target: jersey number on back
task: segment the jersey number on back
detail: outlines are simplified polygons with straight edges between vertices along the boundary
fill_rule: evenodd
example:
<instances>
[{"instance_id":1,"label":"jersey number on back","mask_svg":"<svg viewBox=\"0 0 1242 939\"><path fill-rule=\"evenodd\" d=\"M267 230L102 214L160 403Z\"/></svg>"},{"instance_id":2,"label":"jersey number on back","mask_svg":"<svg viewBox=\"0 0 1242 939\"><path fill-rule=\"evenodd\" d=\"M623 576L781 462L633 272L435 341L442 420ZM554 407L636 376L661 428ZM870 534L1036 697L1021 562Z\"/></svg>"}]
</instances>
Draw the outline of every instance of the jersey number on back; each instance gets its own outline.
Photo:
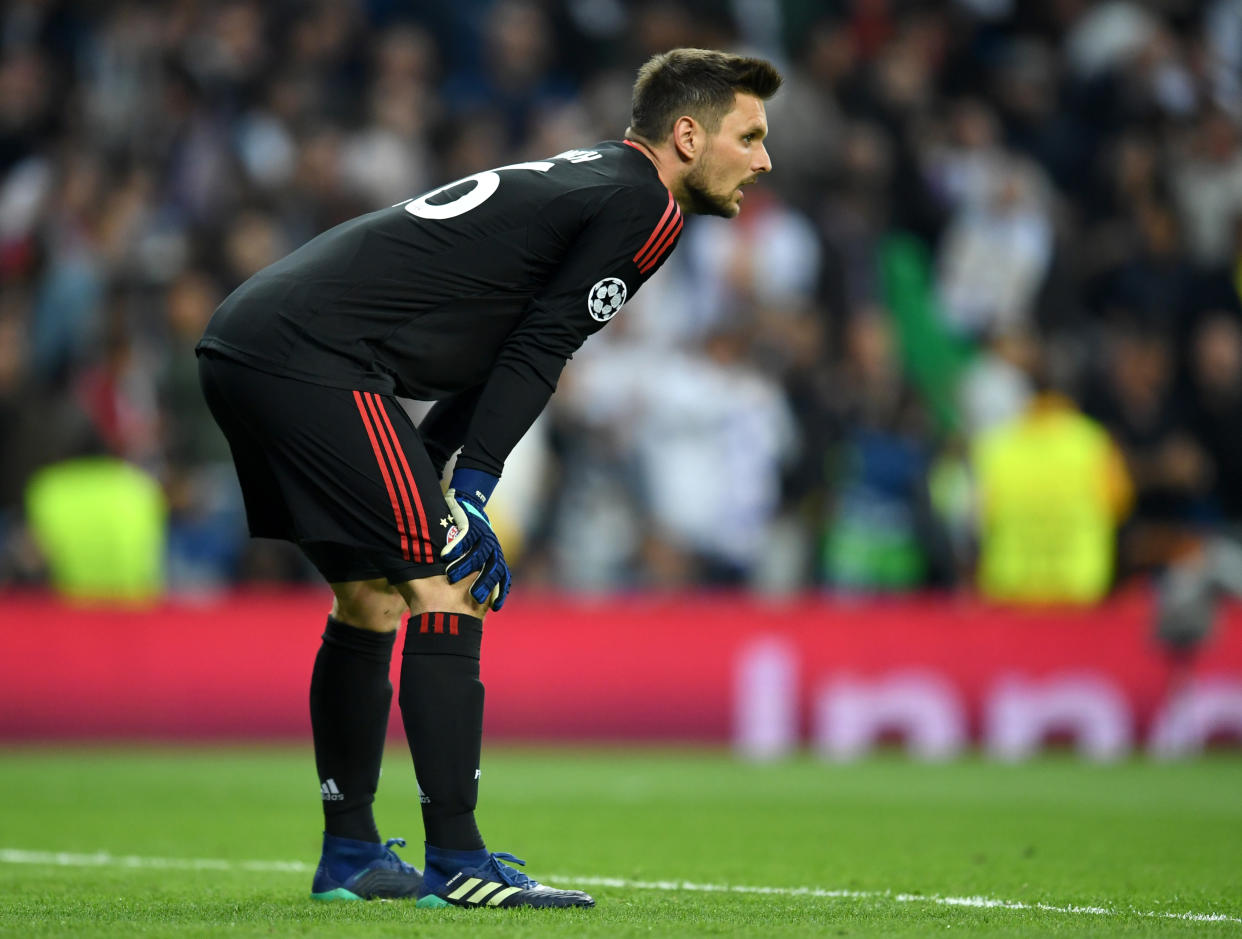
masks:
<instances>
[{"instance_id":1,"label":"jersey number on back","mask_svg":"<svg viewBox=\"0 0 1242 939\"><path fill-rule=\"evenodd\" d=\"M546 172L555 165L549 161L519 163L481 172L454 182L405 203L404 210L417 218L440 220L454 218L478 207L495 193L500 183L500 172L525 169ZM430 204L429 200L450 189L474 180L475 187L452 201L439 204Z\"/></svg>"}]
</instances>

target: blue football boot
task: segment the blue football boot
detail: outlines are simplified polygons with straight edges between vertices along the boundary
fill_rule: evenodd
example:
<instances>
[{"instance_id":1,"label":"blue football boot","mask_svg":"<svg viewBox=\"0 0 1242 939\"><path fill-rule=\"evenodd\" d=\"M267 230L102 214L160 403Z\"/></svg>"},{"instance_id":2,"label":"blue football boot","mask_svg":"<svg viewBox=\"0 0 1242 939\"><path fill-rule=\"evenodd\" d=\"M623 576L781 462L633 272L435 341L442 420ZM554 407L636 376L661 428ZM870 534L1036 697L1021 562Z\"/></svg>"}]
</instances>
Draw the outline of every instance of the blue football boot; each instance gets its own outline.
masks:
<instances>
[{"instance_id":1,"label":"blue football boot","mask_svg":"<svg viewBox=\"0 0 1242 939\"><path fill-rule=\"evenodd\" d=\"M515 907L593 907L596 903L591 896L581 891L556 889L541 884L503 862L511 862L525 866L525 861L506 853L490 853L483 849L475 851L450 851L428 845L426 855L426 864L422 890L416 905L421 908L453 906L510 908Z\"/></svg>"},{"instance_id":2,"label":"blue football boot","mask_svg":"<svg viewBox=\"0 0 1242 939\"><path fill-rule=\"evenodd\" d=\"M321 858L313 880L311 898L318 900L357 900L413 898L419 896L424 880L417 869L401 860L391 849L393 845L404 847L406 843L402 838L393 838L382 844L356 840L324 834Z\"/></svg>"}]
</instances>

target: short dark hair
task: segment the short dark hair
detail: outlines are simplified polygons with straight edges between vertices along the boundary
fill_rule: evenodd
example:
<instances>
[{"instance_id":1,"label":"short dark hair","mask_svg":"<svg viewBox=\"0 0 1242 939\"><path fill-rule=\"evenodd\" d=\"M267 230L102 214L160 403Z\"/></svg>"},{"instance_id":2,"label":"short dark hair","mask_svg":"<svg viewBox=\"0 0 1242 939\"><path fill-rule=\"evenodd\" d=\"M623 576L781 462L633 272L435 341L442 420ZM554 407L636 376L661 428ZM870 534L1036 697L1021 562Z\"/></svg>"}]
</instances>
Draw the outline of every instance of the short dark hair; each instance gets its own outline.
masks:
<instances>
[{"instance_id":1,"label":"short dark hair","mask_svg":"<svg viewBox=\"0 0 1242 939\"><path fill-rule=\"evenodd\" d=\"M676 120L683 115L694 116L711 134L718 130L724 117L733 108L736 92L748 93L767 101L780 87L783 80L777 69L766 60L717 51L692 48L678 48L653 56L640 69L633 88L630 133L654 143L662 142L669 135Z\"/></svg>"}]
</instances>

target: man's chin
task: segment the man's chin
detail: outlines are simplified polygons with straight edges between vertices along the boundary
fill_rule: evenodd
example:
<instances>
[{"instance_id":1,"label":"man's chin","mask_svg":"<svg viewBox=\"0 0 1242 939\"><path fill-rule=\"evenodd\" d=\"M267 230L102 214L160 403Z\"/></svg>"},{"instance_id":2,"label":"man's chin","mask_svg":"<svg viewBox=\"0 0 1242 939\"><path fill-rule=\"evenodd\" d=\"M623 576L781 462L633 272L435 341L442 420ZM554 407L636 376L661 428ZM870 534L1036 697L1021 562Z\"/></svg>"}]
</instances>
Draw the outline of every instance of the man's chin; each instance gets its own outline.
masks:
<instances>
[{"instance_id":1,"label":"man's chin","mask_svg":"<svg viewBox=\"0 0 1242 939\"><path fill-rule=\"evenodd\" d=\"M739 215L741 211L743 198L742 190L738 189L728 196L719 199L720 215L726 218L733 218Z\"/></svg>"},{"instance_id":2,"label":"man's chin","mask_svg":"<svg viewBox=\"0 0 1242 939\"><path fill-rule=\"evenodd\" d=\"M690 189L687 193L689 203L688 210L689 214L713 216L729 219L736 217L740 211L740 205L735 195L723 196L717 196L698 189Z\"/></svg>"},{"instance_id":3,"label":"man's chin","mask_svg":"<svg viewBox=\"0 0 1242 939\"><path fill-rule=\"evenodd\" d=\"M730 219L737 217L740 212L740 204L732 200L711 200L698 214L710 215L723 218Z\"/></svg>"}]
</instances>

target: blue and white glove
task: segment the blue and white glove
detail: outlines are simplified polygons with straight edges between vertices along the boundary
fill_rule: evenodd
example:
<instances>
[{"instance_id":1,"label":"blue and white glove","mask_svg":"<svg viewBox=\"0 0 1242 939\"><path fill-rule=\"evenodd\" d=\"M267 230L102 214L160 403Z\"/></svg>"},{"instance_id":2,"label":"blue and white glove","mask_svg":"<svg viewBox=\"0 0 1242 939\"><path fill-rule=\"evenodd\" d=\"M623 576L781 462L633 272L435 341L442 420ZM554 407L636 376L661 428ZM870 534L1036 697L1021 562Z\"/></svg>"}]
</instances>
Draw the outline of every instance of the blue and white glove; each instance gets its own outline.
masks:
<instances>
[{"instance_id":1,"label":"blue and white glove","mask_svg":"<svg viewBox=\"0 0 1242 939\"><path fill-rule=\"evenodd\" d=\"M503 605L511 586L511 576L501 548L484 508L498 480L495 476L477 470L461 469L454 472L445 498L454 523L441 556L446 563L446 574L450 583L457 583L477 572L469 591L476 602L489 606L497 612Z\"/></svg>"}]
</instances>

